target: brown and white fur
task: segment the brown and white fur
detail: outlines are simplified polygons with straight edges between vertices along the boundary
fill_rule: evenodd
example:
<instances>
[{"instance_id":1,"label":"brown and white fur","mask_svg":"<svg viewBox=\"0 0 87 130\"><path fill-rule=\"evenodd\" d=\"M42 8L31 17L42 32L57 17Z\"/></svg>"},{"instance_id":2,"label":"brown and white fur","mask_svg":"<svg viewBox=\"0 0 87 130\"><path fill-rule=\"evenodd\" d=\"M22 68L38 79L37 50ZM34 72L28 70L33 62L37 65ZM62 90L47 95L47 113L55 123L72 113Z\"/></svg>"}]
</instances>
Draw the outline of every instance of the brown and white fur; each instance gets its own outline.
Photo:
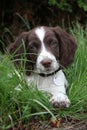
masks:
<instances>
[{"instance_id":1,"label":"brown and white fur","mask_svg":"<svg viewBox=\"0 0 87 130\"><path fill-rule=\"evenodd\" d=\"M66 96L66 91L67 81L62 69L58 69L61 67L59 66L66 67L67 67L73 62L74 56L77 46L75 42L73 37L59 27L49 27L43 26L35 28L28 32L23 32L15 41L9 48L9 51L11 54L15 52L14 57L14 59L18 59L15 62L19 65L23 64L22 65L24 64L20 62L21 56L24 53L26 48L26 65L25 63L26 71L26 79L29 85L31 82L32 81L37 85L38 89L43 90L47 92L51 93L52 96L50 100L52 103L54 107L69 107L70 105L70 101L67 95ZM24 39L24 43L23 41ZM32 73L31 71L32 69Z\"/></svg>"}]
</instances>

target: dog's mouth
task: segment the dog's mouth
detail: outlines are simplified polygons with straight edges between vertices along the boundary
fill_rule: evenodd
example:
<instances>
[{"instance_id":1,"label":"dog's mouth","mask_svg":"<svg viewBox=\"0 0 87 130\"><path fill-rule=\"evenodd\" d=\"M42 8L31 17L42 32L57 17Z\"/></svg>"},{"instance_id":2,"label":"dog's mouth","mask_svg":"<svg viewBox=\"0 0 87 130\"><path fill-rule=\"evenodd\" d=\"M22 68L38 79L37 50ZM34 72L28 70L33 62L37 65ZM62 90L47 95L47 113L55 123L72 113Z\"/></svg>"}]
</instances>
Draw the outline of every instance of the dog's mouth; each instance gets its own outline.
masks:
<instances>
[{"instance_id":1,"label":"dog's mouth","mask_svg":"<svg viewBox=\"0 0 87 130\"><path fill-rule=\"evenodd\" d=\"M55 69L51 67L47 68L46 68L43 70L39 68L38 70L36 69L35 73L39 74L41 76L46 77L44 76L49 76L54 74L60 70L60 67L55 68Z\"/></svg>"},{"instance_id":2,"label":"dog's mouth","mask_svg":"<svg viewBox=\"0 0 87 130\"><path fill-rule=\"evenodd\" d=\"M52 73L56 70L51 67L47 68L46 68L42 70L41 68L39 73L48 74Z\"/></svg>"},{"instance_id":3,"label":"dog's mouth","mask_svg":"<svg viewBox=\"0 0 87 130\"><path fill-rule=\"evenodd\" d=\"M44 74L45 73L49 73L53 71L51 68L45 68Z\"/></svg>"}]
</instances>

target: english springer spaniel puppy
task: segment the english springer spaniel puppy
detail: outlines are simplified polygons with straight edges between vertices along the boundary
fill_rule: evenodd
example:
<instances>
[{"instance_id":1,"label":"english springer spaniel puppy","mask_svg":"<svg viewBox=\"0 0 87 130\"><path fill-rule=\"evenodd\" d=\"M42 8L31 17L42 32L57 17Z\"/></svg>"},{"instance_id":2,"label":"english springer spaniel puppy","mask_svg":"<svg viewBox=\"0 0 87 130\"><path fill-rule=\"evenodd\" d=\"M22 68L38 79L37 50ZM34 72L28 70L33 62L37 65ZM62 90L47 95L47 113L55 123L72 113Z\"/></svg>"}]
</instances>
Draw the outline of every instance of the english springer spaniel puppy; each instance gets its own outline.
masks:
<instances>
[{"instance_id":1,"label":"english springer spaniel puppy","mask_svg":"<svg viewBox=\"0 0 87 130\"><path fill-rule=\"evenodd\" d=\"M14 53L14 58L17 64L21 66L22 65L23 67L24 62L20 62L21 57L23 61L23 54L26 58L25 66L26 70L26 79L29 85L32 82L36 84L38 89L41 90L43 90L51 94L51 98L50 100L54 107L60 107L62 108L67 107L67 109L70 105L70 101L66 93L67 83L66 77L65 76L62 70L63 67L67 67L73 62L74 56L77 46L75 42L73 37L59 27L50 27L42 26L35 28L28 32L24 32L19 36L18 37L13 44L9 47L9 51L11 54Z\"/></svg>"}]
</instances>

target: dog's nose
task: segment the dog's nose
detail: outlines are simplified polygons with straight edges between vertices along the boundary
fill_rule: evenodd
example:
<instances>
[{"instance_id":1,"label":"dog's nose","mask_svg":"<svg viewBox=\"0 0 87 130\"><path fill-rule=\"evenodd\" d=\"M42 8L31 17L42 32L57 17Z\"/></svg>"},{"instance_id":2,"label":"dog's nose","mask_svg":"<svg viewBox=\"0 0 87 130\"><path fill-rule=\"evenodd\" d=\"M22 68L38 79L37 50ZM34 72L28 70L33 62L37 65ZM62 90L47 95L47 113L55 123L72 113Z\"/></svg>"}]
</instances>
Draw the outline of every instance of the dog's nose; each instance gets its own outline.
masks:
<instances>
[{"instance_id":1,"label":"dog's nose","mask_svg":"<svg viewBox=\"0 0 87 130\"><path fill-rule=\"evenodd\" d=\"M45 59L41 61L41 63L45 68L49 68L51 66L52 60L50 59Z\"/></svg>"}]
</instances>

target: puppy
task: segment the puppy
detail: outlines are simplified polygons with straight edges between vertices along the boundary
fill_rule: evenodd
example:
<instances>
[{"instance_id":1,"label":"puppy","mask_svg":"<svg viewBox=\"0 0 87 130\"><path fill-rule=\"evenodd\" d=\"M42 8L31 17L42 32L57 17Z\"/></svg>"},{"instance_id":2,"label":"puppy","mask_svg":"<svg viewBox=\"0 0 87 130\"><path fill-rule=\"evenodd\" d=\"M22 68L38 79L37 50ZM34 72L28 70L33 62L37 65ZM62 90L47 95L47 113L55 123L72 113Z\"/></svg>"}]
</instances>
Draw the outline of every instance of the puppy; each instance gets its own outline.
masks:
<instances>
[{"instance_id":1,"label":"puppy","mask_svg":"<svg viewBox=\"0 0 87 130\"><path fill-rule=\"evenodd\" d=\"M59 27L53 27L39 26L41 27L37 27L28 32L24 32L16 39L14 43L9 46L9 51L12 55L14 52L14 58L15 59L17 65L22 66L25 64L26 72L26 79L29 85L32 82L36 84L39 90L43 90L50 93L52 95L50 100L54 107L60 107L62 108L67 107L67 109L70 105L70 101L66 93L67 83L66 77L65 76L62 70L63 67L66 68L70 66L73 61L75 53L77 46L73 37ZM23 54L26 58L26 62L21 62L21 59L23 59Z\"/></svg>"}]
</instances>

